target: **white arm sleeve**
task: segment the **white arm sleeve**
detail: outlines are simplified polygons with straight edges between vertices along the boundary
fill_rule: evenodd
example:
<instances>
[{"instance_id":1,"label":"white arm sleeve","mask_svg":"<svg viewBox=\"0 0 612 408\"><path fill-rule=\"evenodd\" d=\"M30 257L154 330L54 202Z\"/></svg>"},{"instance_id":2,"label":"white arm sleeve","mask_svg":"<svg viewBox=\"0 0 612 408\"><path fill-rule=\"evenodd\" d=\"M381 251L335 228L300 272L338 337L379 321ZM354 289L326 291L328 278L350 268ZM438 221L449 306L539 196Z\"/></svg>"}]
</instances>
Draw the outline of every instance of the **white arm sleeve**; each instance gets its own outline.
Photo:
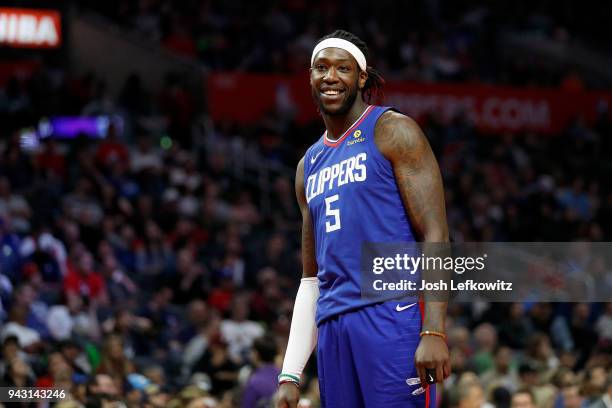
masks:
<instances>
[{"instance_id":1,"label":"white arm sleeve","mask_svg":"<svg viewBox=\"0 0 612 408\"><path fill-rule=\"evenodd\" d=\"M315 276L310 278L302 278L296 297L287 348L283 364L282 373L291 375L299 378L316 344L317 340L318 331L315 320L317 301L319 294L318 280Z\"/></svg>"}]
</instances>

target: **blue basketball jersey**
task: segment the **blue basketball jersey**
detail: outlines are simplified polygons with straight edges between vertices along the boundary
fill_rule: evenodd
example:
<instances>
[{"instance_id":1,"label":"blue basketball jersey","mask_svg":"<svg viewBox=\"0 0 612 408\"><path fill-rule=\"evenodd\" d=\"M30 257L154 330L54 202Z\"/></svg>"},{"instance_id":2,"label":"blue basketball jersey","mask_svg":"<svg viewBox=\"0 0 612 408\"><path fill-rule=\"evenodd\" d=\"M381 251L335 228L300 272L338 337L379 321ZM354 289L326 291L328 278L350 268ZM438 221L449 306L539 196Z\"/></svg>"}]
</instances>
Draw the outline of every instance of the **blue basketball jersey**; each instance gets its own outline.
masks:
<instances>
[{"instance_id":1,"label":"blue basketball jersey","mask_svg":"<svg viewBox=\"0 0 612 408\"><path fill-rule=\"evenodd\" d=\"M313 224L320 293L317 308L317 324L341 313L360 308L375 301L361 298L360 275L361 248L363 242L414 242L415 238L398 189L391 164L378 149L374 140L374 132L377 119L390 108L370 105L358 120L336 141L329 140L325 134L307 150L304 159L304 179L305 193Z\"/></svg>"}]
</instances>

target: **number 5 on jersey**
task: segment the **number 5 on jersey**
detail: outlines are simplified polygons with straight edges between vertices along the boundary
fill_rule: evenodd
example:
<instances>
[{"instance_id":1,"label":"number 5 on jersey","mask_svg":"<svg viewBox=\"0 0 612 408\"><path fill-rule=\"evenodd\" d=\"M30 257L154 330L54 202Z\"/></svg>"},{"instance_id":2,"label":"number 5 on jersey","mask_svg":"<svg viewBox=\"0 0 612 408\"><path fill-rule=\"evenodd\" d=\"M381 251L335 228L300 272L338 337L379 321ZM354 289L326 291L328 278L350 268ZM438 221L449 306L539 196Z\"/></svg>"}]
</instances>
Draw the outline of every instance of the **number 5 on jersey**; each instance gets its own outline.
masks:
<instances>
[{"instance_id":1,"label":"number 5 on jersey","mask_svg":"<svg viewBox=\"0 0 612 408\"><path fill-rule=\"evenodd\" d=\"M332 203L336 202L339 198L339 194L335 194L335 195L325 198L326 212L326 217L334 217L330 220L326 220L326 231L327 233L335 231L341 229L340 214L340 210L337 208L332 208Z\"/></svg>"}]
</instances>

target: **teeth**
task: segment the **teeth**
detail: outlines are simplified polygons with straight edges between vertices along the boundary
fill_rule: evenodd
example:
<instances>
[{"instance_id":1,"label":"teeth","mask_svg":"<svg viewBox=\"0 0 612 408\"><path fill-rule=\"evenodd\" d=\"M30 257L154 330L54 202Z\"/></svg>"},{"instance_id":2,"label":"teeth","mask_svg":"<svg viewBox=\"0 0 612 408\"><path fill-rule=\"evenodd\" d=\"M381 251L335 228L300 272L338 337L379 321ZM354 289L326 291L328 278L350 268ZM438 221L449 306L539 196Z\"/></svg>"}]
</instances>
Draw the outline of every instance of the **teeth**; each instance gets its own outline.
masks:
<instances>
[{"instance_id":1,"label":"teeth","mask_svg":"<svg viewBox=\"0 0 612 408\"><path fill-rule=\"evenodd\" d=\"M328 90L323 93L326 95L338 95L340 92L336 90Z\"/></svg>"}]
</instances>

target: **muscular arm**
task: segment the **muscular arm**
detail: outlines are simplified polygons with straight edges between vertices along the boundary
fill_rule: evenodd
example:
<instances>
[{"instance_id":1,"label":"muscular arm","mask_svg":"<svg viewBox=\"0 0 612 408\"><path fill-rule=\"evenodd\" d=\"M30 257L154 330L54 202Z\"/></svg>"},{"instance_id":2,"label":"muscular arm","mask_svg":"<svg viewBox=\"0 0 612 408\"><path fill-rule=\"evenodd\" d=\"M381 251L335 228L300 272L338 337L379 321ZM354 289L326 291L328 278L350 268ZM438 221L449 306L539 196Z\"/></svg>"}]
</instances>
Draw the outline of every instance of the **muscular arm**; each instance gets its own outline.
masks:
<instances>
[{"instance_id":1,"label":"muscular arm","mask_svg":"<svg viewBox=\"0 0 612 408\"><path fill-rule=\"evenodd\" d=\"M419 241L426 243L445 243L449 241L444 198L444 191L439 167L428 142L418 125L411 119L396 112L387 112L378 121L375 132L375 141L381 152L391 163L403 204ZM425 292L425 313L422 330L444 332L447 302L429 300ZM438 380L447 377L450 371L447 358L442 358L437 375ZM422 363L428 367L438 366L438 361L432 361L427 355ZM426 335L422 341L437 343L440 339L435 340ZM417 350L417 361L419 358L419 350Z\"/></svg>"},{"instance_id":2,"label":"muscular arm","mask_svg":"<svg viewBox=\"0 0 612 408\"><path fill-rule=\"evenodd\" d=\"M428 142L418 125L411 119L396 112L387 112L378 121L375 132L376 143L382 153L392 164L401 197L411 222L420 241L427 242L448 242L448 233L442 180L438 165Z\"/></svg>"},{"instance_id":3,"label":"muscular arm","mask_svg":"<svg viewBox=\"0 0 612 408\"><path fill-rule=\"evenodd\" d=\"M303 269L302 276L303 278L314 277L317 275L318 267L316 262L314 234L312 221L305 194L304 181L304 158L302 158L298 164L296 172L295 188L297 200L299 205L302 216L302 261Z\"/></svg>"}]
</instances>

